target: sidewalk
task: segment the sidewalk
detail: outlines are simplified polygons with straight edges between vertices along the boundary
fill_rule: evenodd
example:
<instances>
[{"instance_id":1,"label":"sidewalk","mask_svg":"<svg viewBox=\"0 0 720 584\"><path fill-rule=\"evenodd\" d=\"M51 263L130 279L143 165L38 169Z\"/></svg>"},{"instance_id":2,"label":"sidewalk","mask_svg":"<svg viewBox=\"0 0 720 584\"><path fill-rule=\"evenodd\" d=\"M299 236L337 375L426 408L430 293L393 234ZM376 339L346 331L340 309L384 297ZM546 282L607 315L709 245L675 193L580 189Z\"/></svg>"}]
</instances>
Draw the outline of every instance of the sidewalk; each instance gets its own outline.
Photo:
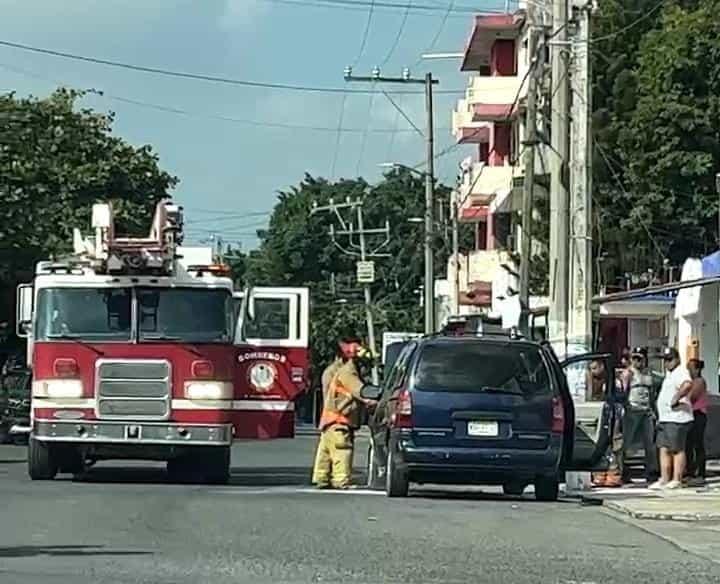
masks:
<instances>
[{"instance_id":1,"label":"sidewalk","mask_svg":"<svg viewBox=\"0 0 720 584\"><path fill-rule=\"evenodd\" d=\"M653 491L638 483L620 488L595 488L589 491L578 493L582 501L587 504L600 504L610 510L627 515L635 519L690 521L720 521L720 463L707 464L710 476L704 487L691 487L670 491Z\"/></svg>"}]
</instances>

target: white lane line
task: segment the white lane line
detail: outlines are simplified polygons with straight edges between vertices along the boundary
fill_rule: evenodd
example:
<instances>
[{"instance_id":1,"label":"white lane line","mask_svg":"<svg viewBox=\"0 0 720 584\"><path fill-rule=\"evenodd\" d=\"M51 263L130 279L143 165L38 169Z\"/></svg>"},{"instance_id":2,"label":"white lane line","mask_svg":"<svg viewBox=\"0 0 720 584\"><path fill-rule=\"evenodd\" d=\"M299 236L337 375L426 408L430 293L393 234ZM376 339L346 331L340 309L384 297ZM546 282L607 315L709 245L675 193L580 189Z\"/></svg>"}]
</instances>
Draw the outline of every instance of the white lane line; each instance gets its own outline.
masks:
<instances>
[{"instance_id":1,"label":"white lane line","mask_svg":"<svg viewBox=\"0 0 720 584\"><path fill-rule=\"evenodd\" d=\"M213 492L226 495L276 495L299 494L311 494L324 495L328 494L347 495L354 495L367 496L369 495L386 496L384 491L373 490L360 488L344 490L324 489L317 489L310 487L295 487L291 488L285 487L269 487L260 489L246 488L239 486L235 488L224 487L217 489L213 489Z\"/></svg>"}]
</instances>

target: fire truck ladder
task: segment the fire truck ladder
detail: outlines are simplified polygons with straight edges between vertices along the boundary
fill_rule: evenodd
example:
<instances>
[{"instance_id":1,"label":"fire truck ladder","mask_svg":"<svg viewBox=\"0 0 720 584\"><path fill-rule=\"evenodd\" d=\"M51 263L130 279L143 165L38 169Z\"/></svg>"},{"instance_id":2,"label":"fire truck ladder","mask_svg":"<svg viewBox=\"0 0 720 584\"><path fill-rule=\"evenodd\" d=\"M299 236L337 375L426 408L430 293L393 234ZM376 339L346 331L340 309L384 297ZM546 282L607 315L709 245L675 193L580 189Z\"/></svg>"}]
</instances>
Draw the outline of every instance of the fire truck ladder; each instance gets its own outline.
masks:
<instances>
[{"instance_id":1,"label":"fire truck ladder","mask_svg":"<svg viewBox=\"0 0 720 584\"><path fill-rule=\"evenodd\" d=\"M74 230L74 250L79 263L89 264L97 273L135 275L148 275L169 276L174 274L177 256L177 249L183 238L183 208L166 200L157 204L151 229L148 237L133 238L116 236L112 203L94 204L92 210L92 226L96 235L83 238L79 230Z\"/></svg>"}]
</instances>

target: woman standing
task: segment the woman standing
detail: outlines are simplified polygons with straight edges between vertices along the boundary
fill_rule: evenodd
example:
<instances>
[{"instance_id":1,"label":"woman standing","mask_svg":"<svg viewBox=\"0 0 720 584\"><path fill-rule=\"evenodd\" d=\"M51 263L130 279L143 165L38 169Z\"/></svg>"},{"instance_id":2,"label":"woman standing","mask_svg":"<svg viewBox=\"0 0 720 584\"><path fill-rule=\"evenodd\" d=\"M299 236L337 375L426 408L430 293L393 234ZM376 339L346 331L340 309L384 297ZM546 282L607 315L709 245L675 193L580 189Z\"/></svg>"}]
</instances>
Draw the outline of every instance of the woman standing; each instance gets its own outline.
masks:
<instances>
[{"instance_id":1,"label":"woman standing","mask_svg":"<svg viewBox=\"0 0 720 584\"><path fill-rule=\"evenodd\" d=\"M686 448L687 464L687 477L691 478L697 478L704 482L706 473L705 434L707 419L707 412L709 403L706 383L701 373L704 367L704 362L697 359L690 359L687 366L692 382L692 389L690 395L693 408L694 420L688 436Z\"/></svg>"}]
</instances>

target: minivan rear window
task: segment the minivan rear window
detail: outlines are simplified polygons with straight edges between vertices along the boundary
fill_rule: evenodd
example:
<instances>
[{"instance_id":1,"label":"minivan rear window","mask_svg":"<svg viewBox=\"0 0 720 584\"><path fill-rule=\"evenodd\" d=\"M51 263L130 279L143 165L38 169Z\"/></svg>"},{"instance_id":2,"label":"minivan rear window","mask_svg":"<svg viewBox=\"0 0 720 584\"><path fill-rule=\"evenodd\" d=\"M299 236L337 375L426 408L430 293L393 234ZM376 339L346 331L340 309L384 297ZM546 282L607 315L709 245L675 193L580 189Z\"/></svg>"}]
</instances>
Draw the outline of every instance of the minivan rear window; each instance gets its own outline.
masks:
<instances>
[{"instance_id":1,"label":"minivan rear window","mask_svg":"<svg viewBox=\"0 0 720 584\"><path fill-rule=\"evenodd\" d=\"M423 348L415 375L415 387L420 390L439 392L487 392L508 393L522 395L533 395L551 393L551 389L547 367L538 348L530 345L477 343L468 342L430 345Z\"/></svg>"}]
</instances>

